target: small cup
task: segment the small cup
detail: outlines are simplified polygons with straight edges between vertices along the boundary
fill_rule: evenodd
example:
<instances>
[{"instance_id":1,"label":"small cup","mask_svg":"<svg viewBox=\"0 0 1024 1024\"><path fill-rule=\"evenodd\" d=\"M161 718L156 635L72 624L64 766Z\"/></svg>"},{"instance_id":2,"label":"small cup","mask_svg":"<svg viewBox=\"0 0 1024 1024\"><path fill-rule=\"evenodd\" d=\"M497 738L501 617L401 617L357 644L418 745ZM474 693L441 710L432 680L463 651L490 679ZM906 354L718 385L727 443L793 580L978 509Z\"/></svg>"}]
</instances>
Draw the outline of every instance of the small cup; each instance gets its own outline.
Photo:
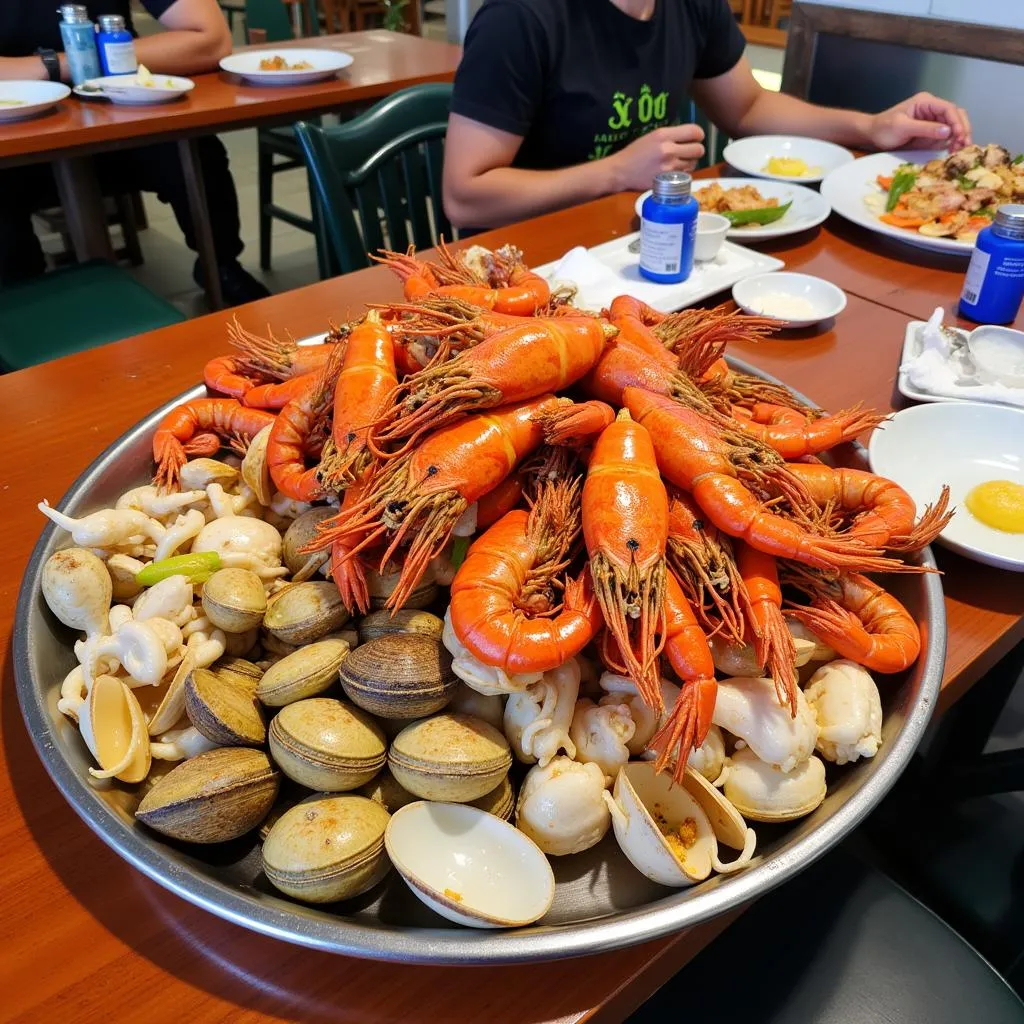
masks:
<instances>
[{"instance_id":1,"label":"small cup","mask_svg":"<svg viewBox=\"0 0 1024 1024\"><path fill-rule=\"evenodd\" d=\"M724 241L731 225L728 219L718 214L702 212L698 215L694 257L697 262L704 262L712 260L716 257Z\"/></svg>"}]
</instances>

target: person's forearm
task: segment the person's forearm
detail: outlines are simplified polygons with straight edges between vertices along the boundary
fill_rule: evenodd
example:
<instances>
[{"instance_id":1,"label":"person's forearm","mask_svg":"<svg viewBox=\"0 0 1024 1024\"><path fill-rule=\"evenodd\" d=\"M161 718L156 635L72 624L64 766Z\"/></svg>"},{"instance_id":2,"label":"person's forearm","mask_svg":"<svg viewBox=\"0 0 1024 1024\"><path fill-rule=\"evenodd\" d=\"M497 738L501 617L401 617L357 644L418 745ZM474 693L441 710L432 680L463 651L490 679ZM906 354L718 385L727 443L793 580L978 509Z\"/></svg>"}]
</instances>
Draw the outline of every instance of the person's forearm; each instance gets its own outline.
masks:
<instances>
[{"instance_id":1,"label":"person's forearm","mask_svg":"<svg viewBox=\"0 0 1024 1024\"><path fill-rule=\"evenodd\" d=\"M155 72L176 75L189 75L215 70L220 59L230 51L230 39L226 34L222 37L199 32L172 30L137 39L135 44L137 59Z\"/></svg>"},{"instance_id":2,"label":"person's forearm","mask_svg":"<svg viewBox=\"0 0 1024 1024\"><path fill-rule=\"evenodd\" d=\"M614 166L609 157L562 169L538 171L507 167L495 168L469 180L454 194L446 194L446 212L453 225L461 227L492 228L598 198L621 189Z\"/></svg>"},{"instance_id":3,"label":"person's forearm","mask_svg":"<svg viewBox=\"0 0 1024 1024\"><path fill-rule=\"evenodd\" d=\"M0 80L48 80L48 74L39 56L27 56L25 57L6 57L0 58ZM62 78L65 82L69 80L69 72L64 54L59 54Z\"/></svg>"},{"instance_id":4,"label":"person's forearm","mask_svg":"<svg viewBox=\"0 0 1024 1024\"><path fill-rule=\"evenodd\" d=\"M761 90L754 103L735 126L722 126L733 136L789 133L817 138L857 148L866 148L871 146L869 131L871 116L860 112L817 106L785 94Z\"/></svg>"}]
</instances>

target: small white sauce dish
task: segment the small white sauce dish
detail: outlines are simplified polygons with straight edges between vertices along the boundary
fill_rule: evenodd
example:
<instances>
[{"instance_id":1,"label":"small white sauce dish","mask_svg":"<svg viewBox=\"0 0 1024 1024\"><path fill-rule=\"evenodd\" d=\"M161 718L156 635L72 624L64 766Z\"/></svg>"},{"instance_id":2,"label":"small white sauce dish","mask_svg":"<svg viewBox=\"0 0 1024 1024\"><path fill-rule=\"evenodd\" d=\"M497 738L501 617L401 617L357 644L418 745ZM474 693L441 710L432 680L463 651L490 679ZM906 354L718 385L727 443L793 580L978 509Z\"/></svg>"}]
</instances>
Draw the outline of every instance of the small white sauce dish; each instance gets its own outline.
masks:
<instances>
[{"instance_id":1,"label":"small white sauce dish","mask_svg":"<svg viewBox=\"0 0 1024 1024\"><path fill-rule=\"evenodd\" d=\"M426 905L452 922L475 928L510 928L526 926L542 918L551 906L555 891L554 875L546 857L529 837L502 819L467 804L418 801L400 808L390 819L385 834L385 846L392 863L414 894Z\"/></svg>"},{"instance_id":2,"label":"small white sauce dish","mask_svg":"<svg viewBox=\"0 0 1024 1024\"><path fill-rule=\"evenodd\" d=\"M990 382L1003 384L1010 387L1024 387L1024 332L1002 326L986 325L977 328L968 335L967 344L970 355L981 377Z\"/></svg>"},{"instance_id":3,"label":"small white sauce dish","mask_svg":"<svg viewBox=\"0 0 1024 1024\"><path fill-rule=\"evenodd\" d=\"M832 283L810 275L787 272L771 272L743 278L733 286L732 295L737 304L748 314L771 317L787 328L807 327L835 317L845 309L847 302L846 294Z\"/></svg>"},{"instance_id":4,"label":"small white sauce dish","mask_svg":"<svg viewBox=\"0 0 1024 1024\"><path fill-rule=\"evenodd\" d=\"M696 236L694 251L694 259L698 262L707 262L715 259L721 248L731 227L729 220L725 217L715 213L702 212L698 214Z\"/></svg>"}]
</instances>

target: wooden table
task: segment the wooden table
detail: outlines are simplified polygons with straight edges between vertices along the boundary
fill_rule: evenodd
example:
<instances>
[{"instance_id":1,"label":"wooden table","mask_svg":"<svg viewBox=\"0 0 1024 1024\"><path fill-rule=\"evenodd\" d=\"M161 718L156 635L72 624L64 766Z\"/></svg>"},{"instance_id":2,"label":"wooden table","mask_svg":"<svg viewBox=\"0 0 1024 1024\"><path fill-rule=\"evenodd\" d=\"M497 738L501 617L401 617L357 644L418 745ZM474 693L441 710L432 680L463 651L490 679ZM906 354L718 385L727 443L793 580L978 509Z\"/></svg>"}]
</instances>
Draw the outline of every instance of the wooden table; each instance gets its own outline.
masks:
<instances>
[{"instance_id":1,"label":"wooden table","mask_svg":"<svg viewBox=\"0 0 1024 1024\"><path fill-rule=\"evenodd\" d=\"M376 30L273 43L275 51L302 45L345 51L355 57L352 65L328 81L301 86L279 87L253 86L220 71L195 76L195 88L178 102L143 107L119 106L104 100L84 101L72 96L61 103L53 115L0 125L0 167L39 162L52 162L77 257L113 259L99 188L88 157L99 152L175 140L182 163L208 296L215 309L222 305L196 142L199 136L248 127L289 123L359 102L381 98L415 84L452 80L461 52L459 46L405 34Z\"/></svg>"},{"instance_id":2,"label":"wooden table","mask_svg":"<svg viewBox=\"0 0 1024 1024\"><path fill-rule=\"evenodd\" d=\"M16 702L9 652L4 663L0 799L7 810L0 823L0 874L7 882L0 917L5 954L0 960L0 1019L30 1022L70 1017L78 1024L127 1020L363 1022L522 1024L543 1021L620 1021L729 923L721 919L679 935L598 957L517 968L432 969L368 963L306 951L246 932L171 896L124 863L81 824L54 789L33 751ZM152 408L197 381L203 360L224 351L224 315L211 316L0 378L0 399L9 438L0 455L9 541L0 550L0 644L8 649L16 593L29 552L44 523L33 505L41 497L57 500L87 462ZM886 409L900 405L893 383L906 319L941 301L948 305L959 287L959 273L947 267L925 266L909 250L905 262L871 252L877 240L836 223L779 249L789 264L841 280L850 292L848 308L831 331L817 336L786 338L737 351L834 409L860 400ZM1024 594L1016 576L970 563L938 549L947 595L949 650L943 691L947 702L959 695L1024 635ZM388 270L375 268L244 306L236 312L244 326L260 331L268 322L299 337L323 330L328 317L345 318L370 301L397 298L401 290ZM483 245L513 242L536 264L558 257L574 244L593 244L634 229L633 196L624 194L474 238ZM48 410L60 410L59 430Z\"/></svg>"}]
</instances>

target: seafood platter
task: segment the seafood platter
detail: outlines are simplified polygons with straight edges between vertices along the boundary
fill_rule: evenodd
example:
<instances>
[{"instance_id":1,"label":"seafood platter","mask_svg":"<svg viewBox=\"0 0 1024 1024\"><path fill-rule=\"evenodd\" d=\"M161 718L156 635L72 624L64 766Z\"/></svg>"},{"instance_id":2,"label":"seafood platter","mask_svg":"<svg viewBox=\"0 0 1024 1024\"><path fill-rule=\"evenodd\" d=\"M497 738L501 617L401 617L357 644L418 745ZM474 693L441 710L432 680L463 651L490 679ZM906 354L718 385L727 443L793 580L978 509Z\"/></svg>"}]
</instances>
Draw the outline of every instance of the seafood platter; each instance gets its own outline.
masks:
<instances>
[{"instance_id":1,"label":"seafood platter","mask_svg":"<svg viewBox=\"0 0 1024 1024\"><path fill-rule=\"evenodd\" d=\"M93 830L135 866L174 892L234 922L297 943L354 955L412 962L507 963L597 952L665 935L740 905L791 876L853 829L890 788L919 742L938 692L946 641L941 589L927 546L950 519L946 493L922 509L896 484L866 472L851 442L886 418L862 407L829 412L726 354L729 342L767 337L774 322L721 308L662 314L625 294L600 311L579 309L532 272L516 249L450 251L441 245L436 263L393 252L379 257L404 280L405 302L374 306L310 346L228 325L231 352L206 364L204 384L152 413L89 467L57 508L40 502L47 523L23 582L14 641L19 698L38 752L62 793Z\"/></svg>"}]
</instances>

